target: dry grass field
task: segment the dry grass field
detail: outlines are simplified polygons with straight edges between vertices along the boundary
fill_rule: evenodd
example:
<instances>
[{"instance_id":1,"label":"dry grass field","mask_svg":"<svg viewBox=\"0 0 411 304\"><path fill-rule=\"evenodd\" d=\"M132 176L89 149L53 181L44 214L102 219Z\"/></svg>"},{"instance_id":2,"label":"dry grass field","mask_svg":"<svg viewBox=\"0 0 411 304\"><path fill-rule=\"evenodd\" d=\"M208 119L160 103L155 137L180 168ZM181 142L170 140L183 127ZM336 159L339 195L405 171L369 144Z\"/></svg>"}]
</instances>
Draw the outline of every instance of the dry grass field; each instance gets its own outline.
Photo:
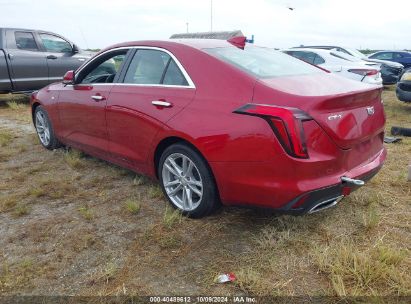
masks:
<instances>
[{"instance_id":1,"label":"dry grass field","mask_svg":"<svg viewBox=\"0 0 411 304\"><path fill-rule=\"evenodd\" d=\"M301 217L281 216L266 211L234 208L223 208L216 214L200 220L185 219L168 206L156 182L126 170L72 150L47 151L41 147L30 123L30 114L26 96L2 95L0 99L0 294L49 295L230 295L234 294L312 296L333 295L376 296L411 295L411 182L407 182L407 166L411 160L411 138L403 138L402 142L387 145L388 158L384 167L375 178L336 207L320 213ZM392 87L383 92L387 116L387 132L392 125L411 127L411 104L406 105L398 101ZM215 275L233 271L238 278L234 283L218 284L214 282Z\"/></svg>"}]
</instances>

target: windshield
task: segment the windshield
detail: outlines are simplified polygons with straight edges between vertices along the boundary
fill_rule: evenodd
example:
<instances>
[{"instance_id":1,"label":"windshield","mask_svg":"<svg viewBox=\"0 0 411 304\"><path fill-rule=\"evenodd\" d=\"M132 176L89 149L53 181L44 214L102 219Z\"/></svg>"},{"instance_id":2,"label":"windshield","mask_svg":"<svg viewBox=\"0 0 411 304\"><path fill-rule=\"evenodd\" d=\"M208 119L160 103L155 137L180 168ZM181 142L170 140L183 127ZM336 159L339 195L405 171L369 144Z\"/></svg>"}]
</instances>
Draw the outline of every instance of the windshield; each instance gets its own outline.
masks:
<instances>
[{"instance_id":1,"label":"windshield","mask_svg":"<svg viewBox=\"0 0 411 304\"><path fill-rule=\"evenodd\" d=\"M244 50L232 47L207 49L203 49L208 53L258 78L269 78L282 76L303 75L323 72L322 70L284 53L277 51L271 49L251 46L246 46Z\"/></svg>"}]
</instances>

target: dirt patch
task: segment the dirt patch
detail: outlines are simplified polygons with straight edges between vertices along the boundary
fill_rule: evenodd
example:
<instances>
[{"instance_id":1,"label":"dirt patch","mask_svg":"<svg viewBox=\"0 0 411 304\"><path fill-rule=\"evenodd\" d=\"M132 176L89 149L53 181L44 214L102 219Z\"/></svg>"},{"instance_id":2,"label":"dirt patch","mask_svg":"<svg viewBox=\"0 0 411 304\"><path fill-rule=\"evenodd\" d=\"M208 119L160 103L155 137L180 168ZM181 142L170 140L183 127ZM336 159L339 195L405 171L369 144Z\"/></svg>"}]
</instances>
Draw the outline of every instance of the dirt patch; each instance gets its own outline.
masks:
<instances>
[{"instance_id":1,"label":"dirt patch","mask_svg":"<svg viewBox=\"0 0 411 304\"><path fill-rule=\"evenodd\" d=\"M400 144L387 145L389 156L383 170L365 187L335 208L321 213L302 217L277 216L265 211L234 208L224 208L212 216L198 220L184 219L169 207L155 182L134 173L77 152L64 150L48 151L41 147L30 122L29 106L8 106L4 97L0 97L0 131L7 139L0 149L0 294L48 295L93 295L212 294L329 295L410 295L410 219L411 184L406 181L406 166L411 159L411 140L405 137ZM388 119L388 125L409 123L410 106L397 102L394 91L385 91L384 98ZM214 284L214 276L226 272L236 272L238 279L235 283L222 285Z\"/></svg>"},{"instance_id":2,"label":"dirt patch","mask_svg":"<svg viewBox=\"0 0 411 304\"><path fill-rule=\"evenodd\" d=\"M0 128L4 128L16 131L19 131L28 134L35 134L35 131L34 126L26 123L22 123L14 119L8 119L4 117L3 116L0 120Z\"/></svg>"}]
</instances>

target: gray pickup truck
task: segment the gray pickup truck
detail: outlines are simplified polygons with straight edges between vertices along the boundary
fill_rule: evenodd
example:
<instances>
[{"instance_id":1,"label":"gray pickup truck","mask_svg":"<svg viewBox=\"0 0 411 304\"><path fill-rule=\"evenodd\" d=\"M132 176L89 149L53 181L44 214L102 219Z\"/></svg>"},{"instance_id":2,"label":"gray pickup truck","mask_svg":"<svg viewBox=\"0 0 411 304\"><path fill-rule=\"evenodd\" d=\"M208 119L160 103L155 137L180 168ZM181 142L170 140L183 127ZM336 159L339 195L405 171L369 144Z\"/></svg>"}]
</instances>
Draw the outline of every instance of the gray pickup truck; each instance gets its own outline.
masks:
<instances>
[{"instance_id":1,"label":"gray pickup truck","mask_svg":"<svg viewBox=\"0 0 411 304\"><path fill-rule=\"evenodd\" d=\"M52 82L60 81L65 73L70 70L75 70L94 54L93 53L84 51L64 37L50 32L35 30L4 28L0 28L0 93L15 92L30 92L41 88Z\"/></svg>"}]
</instances>

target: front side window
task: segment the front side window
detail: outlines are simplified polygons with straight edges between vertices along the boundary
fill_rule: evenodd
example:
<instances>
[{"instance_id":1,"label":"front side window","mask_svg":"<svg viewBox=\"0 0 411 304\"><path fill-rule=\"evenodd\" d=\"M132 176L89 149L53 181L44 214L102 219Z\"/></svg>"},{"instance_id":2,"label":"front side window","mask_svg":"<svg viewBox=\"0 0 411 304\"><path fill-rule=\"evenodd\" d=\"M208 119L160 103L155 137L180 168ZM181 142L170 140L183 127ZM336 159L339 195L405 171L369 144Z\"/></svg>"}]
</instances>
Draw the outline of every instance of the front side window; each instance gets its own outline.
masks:
<instances>
[{"instance_id":1,"label":"front side window","mask_svg":"<svg viewBox=\"0 0 411 304\"><path fill-rule=\"evenodd\" d=\"M64 53L68 53L72 52L72 47L70 43L59 37L53 35L47 34L40 34L40 37L43 44L47 52L52 52Z\"/></svg>"},{"instance_id":2,"label":"front side window","mask_svg":"<svg viewBox=\"0 0 411 304\"><path fill-rule=\"evenodd\" d=\"M270 49L251 46L246 46L244 50L234 47L230 47L206 49L204 51L217 58L232 65L249 74L258 78L269 78L285 76L302 75L318 73L324 73L321 70L284 53Z\"/></svg>"},{"instance_id":3,"label":"front side window","mask_svg":"<svg viewBox=\"0 0 411 304\"><path fill-rule=\"evenodd\" d=\"M78 76L76 83L90 84L95 83L113 83L116 76L120 70L122 64L128 51L128 49L121 50L115 51L97 58L83 69Z\"/></svg>"},{"instance_id":4,"label":"front side window","mask_svg":"<svg viewBox=\"0 0 411 304\"><path fill-rule=\"evenodd\" d=\"M17 48L22 50L37 51L39 50L33 34L34 33L28 32L20 32L16 31L15 34L15 39Z\"/></svg>"},{"instance_id":5,"label":"front side window","mask_svg":"<svg viewBox=\"0 0 411 304\"><path fill-rule=\"evenodd\" d=\"M188 85L187 81L176 63L169 54L159 50L138 49L131 62L124 79L124 83L147 85L165 85L186 86Z\"/></svg>"}]
</instances>

